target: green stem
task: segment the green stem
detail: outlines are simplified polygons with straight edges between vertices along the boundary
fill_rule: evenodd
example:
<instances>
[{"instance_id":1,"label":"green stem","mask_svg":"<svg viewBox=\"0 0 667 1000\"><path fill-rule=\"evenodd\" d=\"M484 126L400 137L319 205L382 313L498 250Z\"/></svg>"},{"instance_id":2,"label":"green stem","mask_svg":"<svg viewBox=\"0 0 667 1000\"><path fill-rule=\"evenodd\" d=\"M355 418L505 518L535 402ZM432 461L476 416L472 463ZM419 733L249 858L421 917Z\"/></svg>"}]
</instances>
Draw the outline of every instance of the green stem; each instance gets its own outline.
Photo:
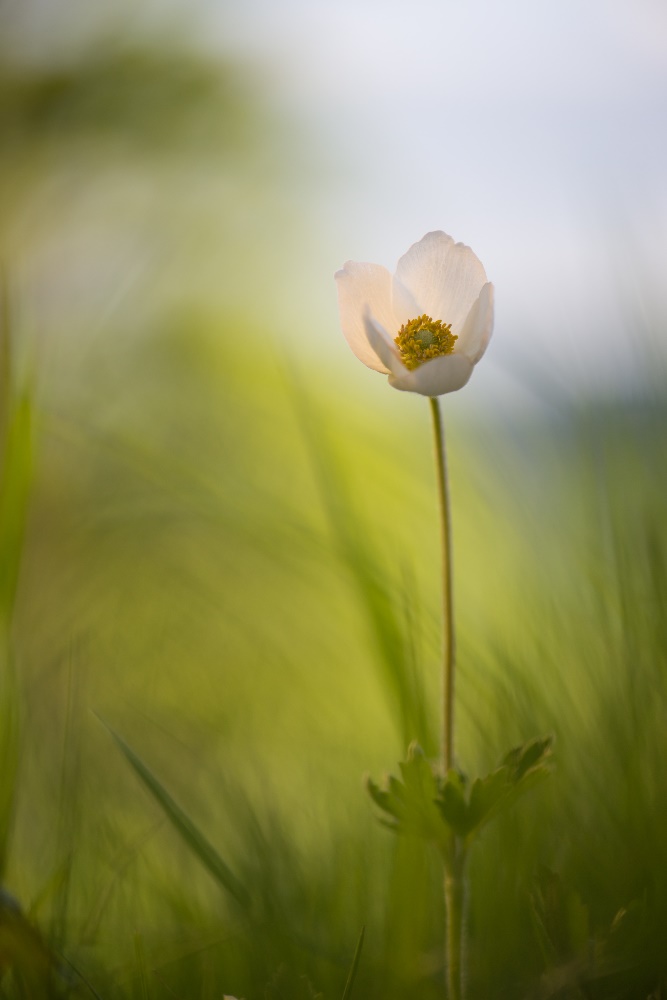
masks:
<instances>
[{"instance_id":1,"label":"green stem","mask_svg":"<svg viewBox=\"0 0 667 1000\"><path fill-rule=\"evenodd\" d=\"M455 855L451 869L445 869L444 891L445 895L447 928L446 935L446 946L447 994L448 1000L462 1000L463 992L463 930L464 896L463 855L456 856L458 844L453 845Z\"/></svg>"},{"instance_id":2,"label":"green stem","mask_svg":"<svg viewBox=\"0 0 667 1000\"><path fill-rule=\"evenodd\" d=\"M435 440L438 487L441 522L442 563L443 579L442 585L443 617L443 759L445 776L453 766L454 752L454 695L455 649L452 586L451 527L445 443L443 425L438 398L430 397L429 401L431 408Z\"/></svg>"},{"instance_id":3,"label":"green stem","mask_svg":"<svg viewBox=\"0 0 667 1000\"><path fill-rule=\"evenodd\" d=\"M455 643L453 609L451 523L444 430L438 398L430 397L430 401L435 441L437 476L441 525L442 563L443 639L443 728L442 751L445 777L454 764L454 703ZM444 891L447 921L445 951L448 1000L462 1000L463 911L464 907L464 850L459 838L452 831L449 856L445 869Z\"/></svg>"}]
</instances>

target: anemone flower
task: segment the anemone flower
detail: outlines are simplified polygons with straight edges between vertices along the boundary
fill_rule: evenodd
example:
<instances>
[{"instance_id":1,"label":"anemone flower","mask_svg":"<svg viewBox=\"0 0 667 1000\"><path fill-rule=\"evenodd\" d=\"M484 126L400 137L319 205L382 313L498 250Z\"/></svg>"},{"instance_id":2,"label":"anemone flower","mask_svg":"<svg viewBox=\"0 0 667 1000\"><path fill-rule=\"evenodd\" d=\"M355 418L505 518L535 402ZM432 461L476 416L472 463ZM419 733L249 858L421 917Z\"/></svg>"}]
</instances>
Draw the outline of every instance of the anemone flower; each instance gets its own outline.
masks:
<instances>
[{"instance_id":1,"label":"anemone flower","mask_svg":"<svg viewBox=\"0 0 667 1000\"><path fill-rule=\"evenodd\" d=\"M427 233L400 258L394 276L382 265L349 261L336 274L341 324L344 335L356 356L371 369L389 375L389 382L394 388L434 397L460 389L468 382L474 367L485 352L493 328L493 285L488 281L482 264L471 249L441 231Z\"/></svg>"}]
</instances>

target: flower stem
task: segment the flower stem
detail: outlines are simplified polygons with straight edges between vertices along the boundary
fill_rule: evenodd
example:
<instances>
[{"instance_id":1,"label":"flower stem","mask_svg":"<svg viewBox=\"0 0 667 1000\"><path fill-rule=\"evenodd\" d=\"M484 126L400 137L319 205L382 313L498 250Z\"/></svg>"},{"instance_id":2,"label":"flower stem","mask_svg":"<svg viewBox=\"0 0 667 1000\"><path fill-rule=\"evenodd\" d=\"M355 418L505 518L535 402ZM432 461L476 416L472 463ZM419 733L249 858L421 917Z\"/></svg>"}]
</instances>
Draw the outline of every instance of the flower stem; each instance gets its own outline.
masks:
<instances>
[{"instance_id":1,"label":"flower stem","mask_svg":"<svg viewBox=\"0 0 667 1000\"><path fill-rule=\"evenodd\" d=\"M430 404L434 430L441 527L442 561L443 643L443 727L442 752L445 777L454 764L454 700L455 644L453 612L451 522L444 430L438 398L430 397ZM462 1000L462 980L464 877L463 870L465 854L459 837L452 831L448 859L445 863L444 890L447 922L445 948L447 991L448 1000Z\"/></svg>"},{"instance_id":2,"label":"flower stem","mask_svg":"<svg viewBox=\"0 0 667 1000\"><path fill-rule=\"evenodd\" d=\"M443 737L442 746L444 770L445 775L453 767L454 744L454 696L455 646L453 612L451 540L451 523L444 430L438 398L430 397L429 401L432 415L435 440L436 460L441 523L442 565L443 637Z\"/></svg>"},{"instance_id":3,"label":"flower stem","mask_svg":"<svg viewBox=\"0 0 667 1000\"><path fill-rule=\"evenodd\" d=\"M463 871L464 856L462 855L453 859L452 867L445 870L444 888L447 926L446 935L446 960L447 994L448 1000L462 1000L463 992L463 921L465 885ZM454 843L454 853L460 845ZM453 840L458 839L452 834Z\"/></svg>"}]
</instances>

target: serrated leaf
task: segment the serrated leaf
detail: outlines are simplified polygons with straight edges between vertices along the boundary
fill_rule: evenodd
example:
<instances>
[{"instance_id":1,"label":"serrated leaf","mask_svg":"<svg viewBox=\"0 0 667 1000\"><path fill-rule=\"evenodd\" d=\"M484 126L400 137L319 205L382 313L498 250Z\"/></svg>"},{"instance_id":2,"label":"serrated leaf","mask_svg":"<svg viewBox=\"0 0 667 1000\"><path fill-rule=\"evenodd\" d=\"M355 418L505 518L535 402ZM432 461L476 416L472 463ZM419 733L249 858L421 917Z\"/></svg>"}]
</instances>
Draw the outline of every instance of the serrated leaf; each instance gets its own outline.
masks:
<instances>
[{"instance_id":1,"label":"serrated leaf","mask_svg":"<svg viewBox=\"0 0 667 1000\"><path fill-rule=\"evenodd\" d=\"M551 755L552 737L531 739L526 743L511 749L505 756L500 766L484 778L476 779L471 788L468 802L466 822L463 824L453 798L448 804L453 814L449 820L452 824L459 823L458 830L470 840L488 822L549 773L549 759Z\"/></svg>"},{"instance_id":2,"label":"serrated leaf","mask_svg":"<svg viewBox=\"0 0 667 1000\"><path fill-rule=\"evenodd\" d=\"M469 828L469 815L465 784L461 776L456 771L450 771L440 792L437 804L442 815L449 826L458 834L465 835Z\"/></svg>"},{"instance_id":3,"label":"serrated leaf","mask_svg":"<svg viewBox=\"0 0 667 1000\"><path fill-rule=\"evenodd\" d=\"M409 747L407 760L399 765L406 788L415 795L426 799L430 801L434 799L438 793L438 785L431 766L418 745L414 743Z\"/></svg>"},{"instance_id":4,"label":"serrated leaf","mask_svg":"<svg viewBox=\"0 0 667 1000\"><path fill-rule=\"evenodd\" d=\"M403 784L395 777L390 775L388 778L388 793L391 798L399 808L407 803L409 798L408 792L404 784Z\"/></svg>"},{"instance_id":5,"label":"serrated leaf","mask_svg":"<svg viewBox=\"0 0 667 1000\"><path fill-rule=\"evenodd\" d=\"M382 812L392 817L390 822L385 819L380 820L386 825L396 828L403 811L397 804L395 798L386 790L381 788L369 778L366 779L366 790L374 802Z\"/></svg>"},{"instance_id":6,"label":"serrated leaf","mask_svg":"<svg viewBox=\"0 0 667 1000\"><path fill-rule=\"evenodd\" d=\"M508 780L509 784L508 793L502 804L508 804L527 791L550 773L550 763L553 741L551 737L545 737L531 740L524 744L511 750L504 759L503 764L508 769Z\"/></svg>"},{"instance_id":7,"label":"serrated leaf","mask_svg":"<svg viewBox=\"0 0 667 1000\"><path fill-rule=\"evenodd\" d=\"M379 824L389 830L393 833L398 834L402 832L401 827L399 823L395 818L391 818L380 816L378 819Z\"/></svg>"},{"instance_id":8,"label":"serrated leaf","mask_svg":"<svg viewBox=\"0 0 667 1000\"><path fill-rule=\"evenodd\" d=\"M503 799L507 796L509 789L508 772L507 767L501 767L483 778L476 779L471 788L469 804L469 816L470 830L480 827L492 817L501 807Z\"/></svg>"},{"instance_id":9,"label":"serrated leaf","mask_svg":"<svg viewBox=\"0 0 667 1000\"><path fill-rule=\"evenodd\" d=\"M510 750L502 762L510 769L512 780L516 783L522 780L527 773L536 766L544 763L551 754L553 742L552 736L537 738L530 740L525 743Z\"/></svg>"},{"instance_id":10,"label":"serrated leaf","mask_svg":"<svg viewBox=\"0 0 667 1000\"><path fill-rule=\"evenodd\" d=\"M138 756L120 736L103 723L144 785L158 803L173 826L214 879L242 905L247 907L250 903L250 896L248 892L207 839Z\"/></svg>"},{"instance_id":11,"label":"serrated leaf","mask_svg":"<svg viewBox=\"0 0 667 1000\"><path fill-rule=\"evenodd\" d=\"M438 841L442 839L442 822L436 805L437 783L430 766L422 754L414 754L406 761L398 764L404 779L403 783L393 775L386 779L387 785L386 789L380 789L371 779L367 779L367 789L373 800L382 811L395 819L397 829L403 832Z\"/></svg>"},{"instance_id":12,"label":"serrated leaf","mask_svg":"<svg viewBox=\"0 0 667 1000\"><path fill-rule=\"evenodd\" d=\"M389 811L390 805L390 801L388 793L382 789L369 777L367 777L365 783L366 790L377 806L384 811Z\"/></svg>"}]
</instances>

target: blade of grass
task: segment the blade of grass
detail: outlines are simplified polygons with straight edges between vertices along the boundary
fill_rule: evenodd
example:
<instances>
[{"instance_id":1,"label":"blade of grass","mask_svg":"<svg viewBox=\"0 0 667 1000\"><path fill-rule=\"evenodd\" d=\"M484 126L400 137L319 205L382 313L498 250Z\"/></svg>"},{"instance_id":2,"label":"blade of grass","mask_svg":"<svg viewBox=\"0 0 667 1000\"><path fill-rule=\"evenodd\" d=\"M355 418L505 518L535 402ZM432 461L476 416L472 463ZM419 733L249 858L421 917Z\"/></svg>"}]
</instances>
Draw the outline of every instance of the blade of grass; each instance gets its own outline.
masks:
<instances>
[{"instance_id":1,"label":"blade of grass","mask_svg":"<svg viewBox=\"0 0 667 1000\"><path fill-rule=\"evenodd\" d=\"M64 961L74 977L81 983L96 1000L103 1000L103 998L92 985L77 966L65 955L61 954L60 958Z\"/></svg>"},{"instance_id":2,"label":"blade of grass","mask_svg":"<svg viewBox=\"0 0 667 1000\"><path fill-rule=\"evenodd\" d=\"M77 858L77 840L79 831L80 811L81 727L77 725L80 701L80 671L76 669L77 652L74 647L70 653L67 671L65 713L58 813L55 841L58 859L62 858L63 879L58 885L53 907L50 938L51 946L56 950L62 950L66 941L71 902L72 874Z\"/></svg>"},{"instance_id":3,"label":"blade of grass","mask_svg":"<svg viewBox=\"0 0 667 1000\"><path fill-rule=\"evenodd\" d=\"M382 680L387 691L404 747L415 739L429 752L437 747L425 706L423 687L414 667L414 645L407 633L410 614L402 614L401 602L388 582L381 555L375 549L371 541L371 533L358 513L347 478L319 413L291 373L290 378L293 399L335 545L342 562L346 564L356 588L360 604L365 609L371 632L377 650Z\"/></svg>"},{"instance_id":4,"label":"blade of grass","mask_svg":"<svg viewBox=\"0 0 667 1000\"><path fill-rule=\"evenodd\" d=\"M15 799L17 788L17 777L19 761L19 719L18 694L11 657L0 626L0 883L2 880L6 865L8 847L11 834Z\"/></svg>"},{"instance_id":5,"label":"blade of grass","mask_svg":"<svg viewBox=\"0 0 667 1000\"><path fill-rule=\"evenodd\" d=\"M135 956L139 978L139 988L141 1000L150 1000L149 995L147 970L146 965L146 959L143 939L140 933L134 933Z\"/></svg>"},{"instance_id":6,"label":"blade of grass","mask_svg":"<svg viewBox=\"0 0 667 1000\"><path fill-rule=\"evenodd\" d=\"M354 956L342 998L342 1000L347 1000L351 997L352 991L358 968L362 949L365 935L365 926L363 926L356 947Z\"/></svg>"},{"instance_id":7,"label":"blade of grass","mask_svg":"<svg viewBox=\"0 0 667 1000\"><path fill-rule=\"evenodd\" d=\"M111 874L99 891L87 916L84 920L80 932L80 942L87 945L92 944L97 936L103 915L112 897L115 888L124 873L134 861L143 845L149 841L165 822L165 818L162 814L157 822L153 822L128 844L124 844L109 864Z\"/></svg>"},{"instance_id":8,"label":"blade of grass","mask_svg":"<svg viewBox=\"0 0 667 1000\"><path fill-rule=\"evenodd\" d=\"M4 872L13 814L18 764L19 721L18 694L10 636L14 602L22 554L32 470L32 408L29 387L25 386L19 391L16 382L7 273L0 262L0 880Z\"/></svg>"},{"instance_id":9,"label":"blade of grass","mask_svg":"<svg viewBox=\"0 0 667 1000\"><path fill-rule=\"evenodd\" d=\"M242 906L247 907L250 903L250 896L248 892L211 844L127 743L101 720L138 776L160 806L173 826L200 861L222 888L231 894Z\"/></svg>"},{"instance_id":10,"label":"blade of grass","mask_svg":"<svg viewBox=\"0 0 667 1000\"><path fill-rule=\"evenodd\" d=\"M8 284L5 270L0 265L0 621L9 622L14 600L26 521L32 468L33 413L30 389L26 379L19 383L12 349L13 345Z\"/></svg>"}]
</instances>

